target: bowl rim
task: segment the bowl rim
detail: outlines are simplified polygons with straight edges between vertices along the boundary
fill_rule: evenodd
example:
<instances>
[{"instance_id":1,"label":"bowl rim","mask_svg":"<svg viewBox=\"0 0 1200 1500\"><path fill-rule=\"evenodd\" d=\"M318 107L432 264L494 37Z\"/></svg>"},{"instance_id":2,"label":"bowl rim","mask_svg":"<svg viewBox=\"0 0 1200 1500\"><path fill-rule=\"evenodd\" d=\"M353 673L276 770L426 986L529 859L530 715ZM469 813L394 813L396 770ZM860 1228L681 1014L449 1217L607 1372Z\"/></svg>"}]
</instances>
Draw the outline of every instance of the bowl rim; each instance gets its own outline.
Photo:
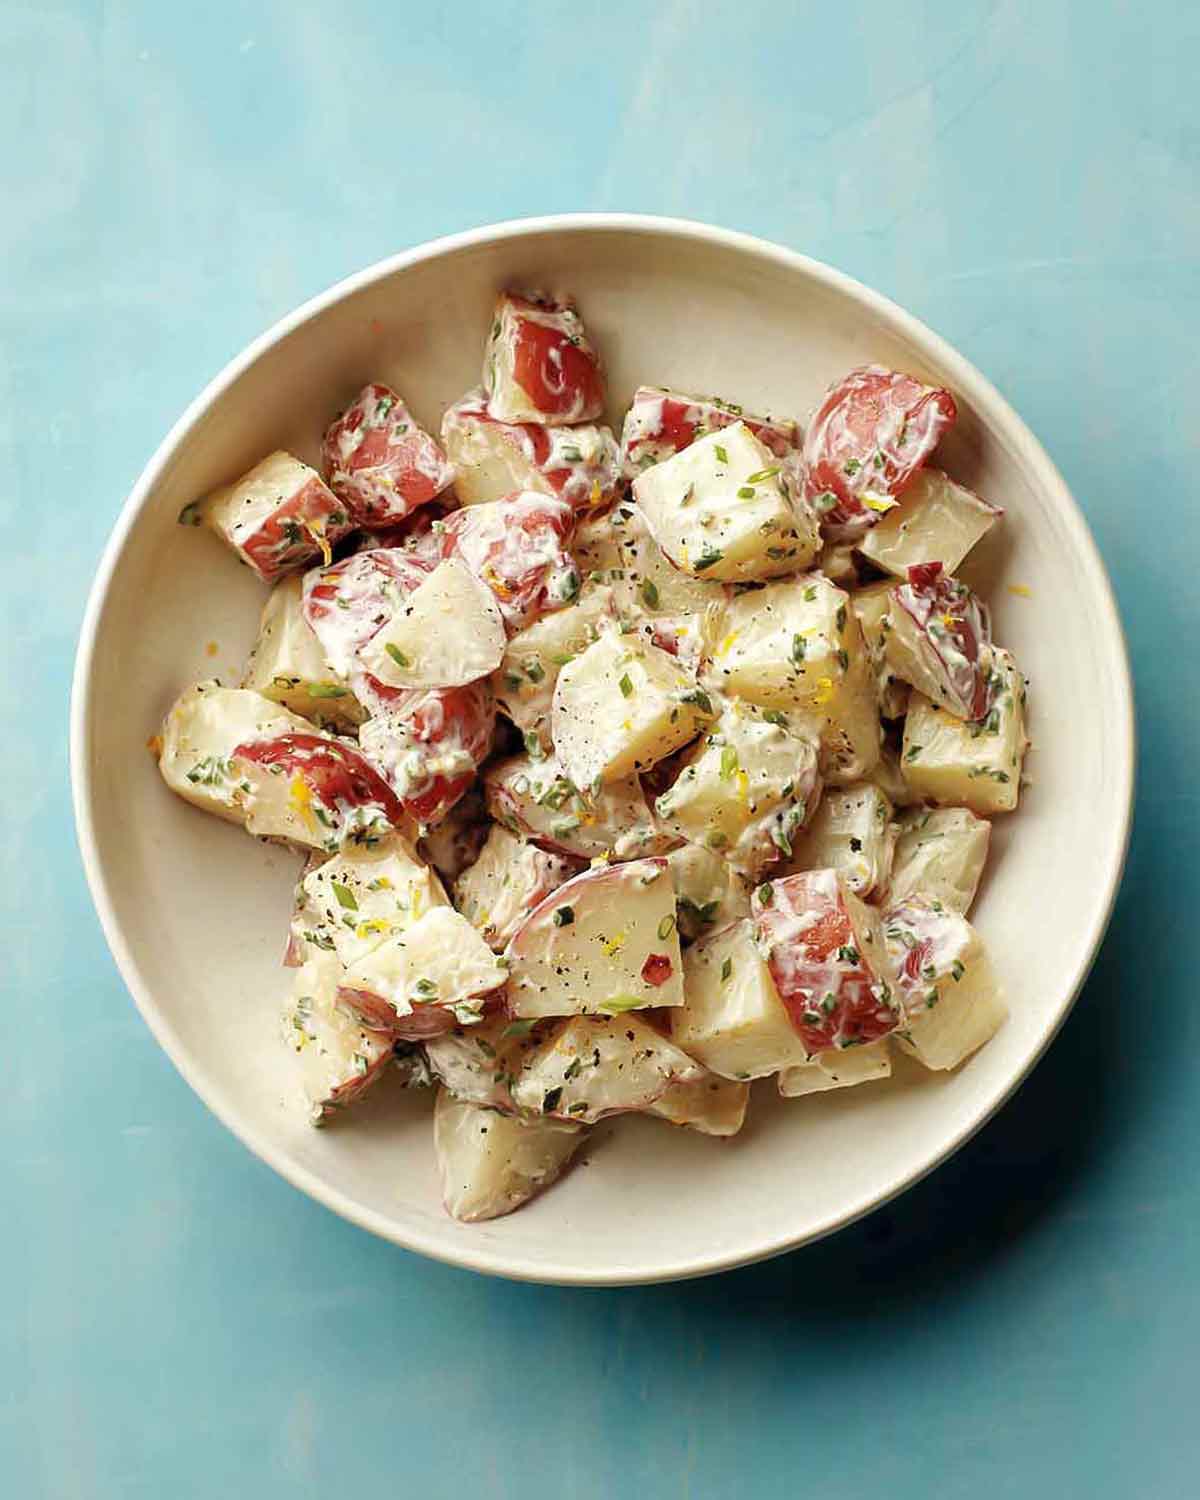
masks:
<instances>
[{"instance_id":1,"label":"bowl rim","mask_svg":"<svg viewBox=\"0 0 1200 1500\"><path fill-rule=\"evenodd\" d=\"M91 895L110 953L147 1026L181 1075L209 1109L246 1147L292 1185L349 1221L401 1247L457 1267L514 1280L549 1284L602 1286L656 1283L702 1276L763 1260L826 1237L889 1201L933 1171L977 1133L1011 1097L1043 1055L1070 1012L1091 969L1108 925L1126 860L1131 832L1137 749L1129 653L1110 578L1080 508L1044 447L999 391L941 336L882 294L819 260L754 235L683 218L629 213L567 213L507 220L429 240L380 260L326 288L283 316L226 363L184 410L154 451L127 497L103 551L82 619L71 690L69 760L77 841ZM471 247L551 233L597 231L689 239L770 261L846 296L925 349L949 372L951 386L1000 428L1065 519L1083 573L1091 577L1119 671L1114 690L1118 721L1109 726L1118 785L1107 806L1120 809L1121 826L1106 867L1097 873L1096 898L1070 986L1054 1008L1021 1069L959 1129L880 1192L870 1193L809 1229L730 1252L672 1260L641 1269L583 1269L571 1264L523 1263L519 1253L444 1241L416 1226L402 1233L384 1215L361 1207L314 1172L287 1159L285 1152L222 1104L193 1066L144 979L118 922L106 879L94 821L91 765L92 685L99 623L128 538L174 454L213 403L257 360L301 325L361 289L424 262Z\"/></svg>"}]
</instances>

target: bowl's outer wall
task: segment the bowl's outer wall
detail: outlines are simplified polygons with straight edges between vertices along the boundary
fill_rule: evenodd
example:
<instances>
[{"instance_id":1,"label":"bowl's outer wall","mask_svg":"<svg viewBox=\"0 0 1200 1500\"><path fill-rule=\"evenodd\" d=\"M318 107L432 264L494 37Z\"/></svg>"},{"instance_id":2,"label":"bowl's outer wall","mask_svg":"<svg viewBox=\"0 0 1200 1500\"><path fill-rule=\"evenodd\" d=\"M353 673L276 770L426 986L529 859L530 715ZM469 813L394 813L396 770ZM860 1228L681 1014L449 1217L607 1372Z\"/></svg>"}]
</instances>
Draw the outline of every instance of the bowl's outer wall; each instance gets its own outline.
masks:
<instances>
[{"instance_id":1,"label":"bowl's outer wall","mask_svg":"<svg viewBox=\"0 0 1200 1500\"><path fill-rule=\"evenodd\" d=\"M545 1280L630 1281L694 1274L771 1253L830 1231L917 1178L975 1130L1027 1071L1066 1014L1106 924L1127 841L1133 762L1131 698L1123 642L1104 571L1080 515L1036 441L984 380L937 338L882 299L789 252L696 226L615 218L504 226L414 252L337 288L258 343L241 372L220 377L176 429L135 490L101 572L80 647L73 748L81 845L110 945L145 1016L186 1077L233 1130L291 1180L352 1219L409 1247L478 1269ZM1030 782L1017 817L996 822L991 863L975 916L1006 985L1012 1018L995 1040L955 1076L928 1076L904 1064L891 1084L783 1104L760 1084L744 1134L720 1143L644 1119L599 1127L582 1170L520 1214L480 1227L454 1224L439 1205L426 1099L384 1087L326 1132L305 1125L278 1030L288 975L278 966L297 861L183 805L167 793L144 746L177 691L205 675L237 680L264 591L211 536L175 524L181 507L278 446L313 460L329 418L368 378L392 382L435 432L443 408L479 380L479 353L495 290L513 283L574 292L608 364L613 421L641 381L721 394L753 408L804 416L833 376L871 359L949 383L959 398L960 422L942 457L953 474L1006 508L1006 519L963 571L992 601L997 639L1014 650L1031 681Z\"/></svg>"}]
</instances>

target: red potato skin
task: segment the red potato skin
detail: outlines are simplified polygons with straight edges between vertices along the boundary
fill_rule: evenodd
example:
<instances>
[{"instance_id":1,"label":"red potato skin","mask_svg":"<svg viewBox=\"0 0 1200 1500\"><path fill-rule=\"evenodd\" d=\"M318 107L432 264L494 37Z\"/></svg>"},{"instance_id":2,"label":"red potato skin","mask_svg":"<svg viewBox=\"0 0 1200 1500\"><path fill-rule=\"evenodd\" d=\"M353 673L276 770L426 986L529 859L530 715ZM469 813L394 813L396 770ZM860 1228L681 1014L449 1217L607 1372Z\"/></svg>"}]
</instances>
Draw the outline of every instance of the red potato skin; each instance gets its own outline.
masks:
<instances>
[{"instance_id":1,"label":"red potato skin","mask_svg":"<svg viewBox=\"0 0 1200 1500\"><path fill-rule=\"evenodd\" d=\"M243 541L240 550L245 560L263 582L271 584L320 555L321 547L315 536L322 535L331 546L352 528L345 506L320 479L314 476L264 520L257 531Z\"/></svg>"},{"instance_id":2,"label":"red potato skin","mask_svg":"<svg viewBox=\"0 0 1200 1500\"><path fill-rule=\"evenodd\" d=\"M369 383L350 406L332 423L325 435L322 450L322 470L331 489L345 505L356 525L371 528L391 526L428 502L453 482L454 472L436 440L417 425L400 396L387 385Z\"/></svg>"},{"instance_id":3,"label":"red potato skin","mask_svg":"<svg viewBox=\"0 0 1200 1500\"><path fill-rule=\"evenodd\" d=\"M830 871L815 871L784 877L769 884L770 898L763 900L763 886L755 891L751 905L757 946L766 957L771 976L795 1030L811 1055L835 1048L869 1043L886 1035L899 1024L900 1012L892 1001L890 987L862 957L841 886ZM833 997L832 1009L825 1009L826 997Z\"/></svg>"},{"instance_id":4,"label":"red potato skin","mask_svg":"<svg viewBox=\"0 0 1200 1500\"><path fill-rule=\"evenodd\" d=\"M444 1034L458 1024L451 1010L433 1004L421 1006L405 1016L398 1015L388 1001L370 991L342 985L338 989L338 999L351 1008L370 1029L382 1032L398 1040L419 1041Z\"/></svg>"},{"instance_id":5,"label":"red potato skin","mask_svg":"<svg viewBox=\"0 0 1200 1500\"><path fill-rule=\"evenodd\" d=\"M570 505L555 496L524 492L450 513L441 526L417 543L412 554L428 567L448 558L457 557L494 595L510 637L543 614L565 606L578 594L579 576L568 546L576 516Z\"/></svg>"},{"instance_id":6,"label":"red potato skin","mask_svg":"<svg viewBox=\"0 0 1200 1500\"><path fill-rule=\"evenodd\" d=\"M603 407L604 394L603 381L597 357L590 351L574 343L566 332L547 324L534 316L520 316L521 308L534 315L539 311L539 303L510 295L507 301L518 311L513 359L513 377L536 409L545 416L554 417L573 412L581 413L578 419L583 421L599 414Z\"/></svg>"},{"instance_id":7,"label":"red potato skin","mask_svg":"<svg viewBox=\"0 0 1200 1500\"><path fill-rule=\"evenodd\" d=\"M945 573L939 561L910 566L906 583L898 585L890 592L893 605L907 613L920 629L944 667L951 700L947 706L974 722L987 717L995 693L988 661L991 642L990 616L986 606L964 585ZM938 632L949 638L954 649L949 653L942 648Z\"/></svg>"},{"instance_id":8,"label":"red potato skin","mask_svg":"<svg viewBox=\"0 0 1200 1500\"><path fill-rule=\"evenodd\" d=\"M851 540L876 523L879 515L858 497L865 490L886 499L897 499L957 418L957 406L949 390L927 386L908 375L876 366L858 368L831 387L809 424L803 445L804 495L822 517L822 530L834 540Z\"/></svg>"},{"instance_id":9,"label":"red potato skin","mask_svg":"<svg viewBox=\"0 0 1200 1500\"><path fill-rule=\"evenodd\" d=\"M363 672L363 700L373 713L384 716L393 722L398 736L406 739L412 747L426 749L431 758L440 753L448 738L454 738L478 769L491 751L496 721L496 707L491 685L486 679L461 687L426 689L395 689ZM475 771L452 777L433 771L416 790L406 789L401 800L408 814L426 827L439 823L474 783Z\"/></svg>"},{"instance_id":10,"label":"red potato skin","mask_svg":"<svg viewBox=\"0 0 1200 1500\"><path fill-rule=\"evenodd\" d=\"M232 757L260 767L279 767L283 773L301 778L313 800L337 820L344 810L375 806L393 827L404 830L408 825L403 805L388 783L357 750L314 734L295 732L271 739L246 742L236 747Z\"/></svg>"},{"instance_id":11,"label":"red potato skin","mask_svg":"<svg viewBox=\"0 0 1200 1500\"><path fill-rule=\"evenodd\" d=\"M636 411L638 406L661 402L661 417L657 428L634 439L622 439L623 470L627 478L635 477L642 467L642 456L646 451L657 455L657 461L666 456L665 449L677 454L692 444L701 426L706 431L718 430L740 421L777 457L785 458L796 452L796 423L747 414L712 401L679 393L664 393L644 386L635 393L632 409Z\"/></svg>"}]
</instances>

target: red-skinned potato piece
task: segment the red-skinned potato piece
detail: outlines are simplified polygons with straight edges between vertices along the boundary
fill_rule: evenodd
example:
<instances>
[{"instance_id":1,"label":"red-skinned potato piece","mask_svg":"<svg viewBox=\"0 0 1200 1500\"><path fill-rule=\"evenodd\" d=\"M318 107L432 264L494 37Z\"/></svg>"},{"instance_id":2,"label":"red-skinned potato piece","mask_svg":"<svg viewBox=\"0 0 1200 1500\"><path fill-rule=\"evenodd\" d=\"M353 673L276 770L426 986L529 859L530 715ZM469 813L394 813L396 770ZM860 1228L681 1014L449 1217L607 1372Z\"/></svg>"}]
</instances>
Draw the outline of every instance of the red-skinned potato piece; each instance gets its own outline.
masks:
<instances>
[{"instance_id":1,"label":"red-skinned potato piece","mask_svg":"<svg viewBox=\"0 0 1200 1500\"><path fill-rule=\"evenodd\" d=\"M399 394L385 384L369 383L326 431L322 448L322 470L332 491L343 502L356 524L371 529L394 525L452 484L455 472L436 441L417 424Z\"/></svg>"},{"instance_id":2,"label":"red-skinned potato piece","mask_svg":"<svg viewBox=\"0 0 1200 1500\"><path fill-rule=\"evenodd\" d=\"M271 583L323 555L328 560L331 546L351 529L352 523L343 502L334 495L314 469L282 450L272 453L236 481L211 493L205 500L186 507L179 518L183 524L207 524L264 582Z\"/></svg>"},{"instance_id":3,"label":"red-skinned potato piece","mask_svg":"<svg viewBox=\"0 0 1200 1500\"><path fill-rule=\"evenodd\" d=\"M805 495L820 516L824 533L835 539L854 539L874 524L878 516L888 511L958 416L954 398L947 390L926 385L909 375L873 365L856 369L830 388L807 428L803 448Z\"/></svg>"},{"instance_id":4,"label":"red-skinned potato piece","mask_svg":"<svg viewBox=\"0 0 1200 1500\"><path fill-rule=\"evenodd\" d=\"M540 422L546 425L567 425L596 419L604 407L604 384L598 355L587 339L582 321L571 303L537 295L502 294L498 301L485 351L484 384L490 415L501 421Z\"/></svg>"},{"instance_id":5,"label":"red-skinned potato piece","mask_svg":"<svg viewBox=\"0 0 1200 1500\"><path fill-rule=\"evenodd\" d=\"M632 478L644 468L663 461L686 448L698 437L741 421L776 457L784 458L794 453L797 445L797 426L793 420L745 414L741 407L714 397L701 397L657 387L641 387L636 391L623 425L621 451L623 470L627 478Z\"/></svg>"},{"instance_id":6,"label":"red-skinned potato piece","mask_svg":"<svg viewBox=\"0 0 1200 1500\"><path fill-rule=\"evenodd\" d=\"M244 795L248 829L252 834L283 838L307 847L333 851L347 838L380 835L391 828L412 835L412 821L385 778L354 745L312 733L290 733L237 745L231 757L249 789Z\"/></svg>"},{"instance_id":7,"label":"red-skinned potato piece","mask_svg":"<svg viewBox=\"0 0 1200 1500\"><path fill-rule=\"evenodd\" d=\"M988 608L964 584L944 573L939 562L917 565L908 569L908 580L890 590L889 627L885 645L886 662L894 674L961 719L973 721L984 719L990 710L995 684L994 661Z\"/></svg>"},{"instance_id":8,"label":"red-skinned potato piece","mask_svg":"<svg viewBox=\"0 0 1200 1500\"><path fill-rule=\"evenodd\" d=\"M756 945L765 958L778 993L801 1040L810 1056L835 1048L868 1044L896 1029L901 1016L877 913L855 898L843 876L833 870L818 870L792 875L757 887L750 905Z\"/></svg>"},{"instance_id":9,"label":"red-skinned potato piece","mask_svg":"<svg viewBox=\"0 0 1200 1500\"><path fill-rule=\"evenodd\" d=\"M568 548L574 522L574 511L563 499L533 492L521 492L496 501L474 505L452 513L426 537L415 544L412 554L420 563L432 567L445 558L456 557L494 594L510 636L551 610L565 607L578 597L581 577Z\"/></svg>"},{"instance_id":10,"label":"red-skinned potato piece","mask_svg":"<svg viewBox=\"0 0 1200 1500\"><path fill-rule=\"evenodd\" d=\"M495 698L487 679L458 688L394 689L362 673L357 680L365 702L375 716L360 729L360 743L381 769L411 817L426 827L436 825L471 787L477 770L491 750L496 718Z\"/></svg>"},{"instance_id":11,"label":"red-skinned potato piece","mask_svg":"<svg viewBox=\"0 0 1200 1500\"><path fill-rule=\"evenodd\" d=\"M499 421L488 413L483 391L473 391L447 410L442 423L442 441L456 468L455 491L463 505L468 506L500 499L519 490L557 495L579 512L607 505L615 496L621 478L619 454L615 439L607 427L591 424L560 429L531 422L517 423Z\"/></svg>"},{"instance_id":12,"label":"red-skinned potato piece","mask_svg":"<svg viewBox=\"0 0 1200 1500\"><path fill-rule=\"evenodd\" d=\"M303 610L305 619L318 638L330 666L342 677L351 677L358 652L387 622L406 596L422 584L436 565L437 559L406 550L376 547L350 556L328 566L312 570L305 576Z\"/></svg>"}]
</instances>

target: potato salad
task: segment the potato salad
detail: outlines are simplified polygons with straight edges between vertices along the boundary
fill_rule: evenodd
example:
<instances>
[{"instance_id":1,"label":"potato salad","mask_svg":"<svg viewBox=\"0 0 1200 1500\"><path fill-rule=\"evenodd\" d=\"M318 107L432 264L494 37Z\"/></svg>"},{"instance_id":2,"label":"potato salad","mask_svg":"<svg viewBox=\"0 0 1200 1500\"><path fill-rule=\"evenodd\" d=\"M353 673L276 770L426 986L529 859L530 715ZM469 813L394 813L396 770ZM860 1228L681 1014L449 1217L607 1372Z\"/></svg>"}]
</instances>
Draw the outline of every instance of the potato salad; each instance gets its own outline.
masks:
<instances>
[{"instance_id":1,"label":"potato salad","mask_svg":"<svg viewBox=\"0 0 1200 1500\"><path fill-rule=\"evenodd\" d=\"M303 457L279 450L185 509L181 522L209 527L257 577L263 592L261 625L240 681L186 685L151 742L167 787L196 806L301 856L279 993L266 996L295 1065L297 1107L323 1125L375 1088L426 1090L447 1211L466 1222L507 1214L550 1186L588 1146L597 1122L632 1112L716 1138L740 1132L758 1079L787 1099L832 1089L883 1088L899 1056L932 1071L958 1068L1002 1026L1006 1006L970 912L987 860L992 819L1018 808L1026 743L1026 679L958 568L1003 512L937 467L939 442L957 419L955 396L913 374L868 364L834 379L811 413L749 412L729 399L647 384L633 392L617 436L601 356L572 300L516 289L500 295L482 341L481 382L447 408L437 435L419 425L399 391L375 378L351 391Z\"/></svg>"}]
</instances>

